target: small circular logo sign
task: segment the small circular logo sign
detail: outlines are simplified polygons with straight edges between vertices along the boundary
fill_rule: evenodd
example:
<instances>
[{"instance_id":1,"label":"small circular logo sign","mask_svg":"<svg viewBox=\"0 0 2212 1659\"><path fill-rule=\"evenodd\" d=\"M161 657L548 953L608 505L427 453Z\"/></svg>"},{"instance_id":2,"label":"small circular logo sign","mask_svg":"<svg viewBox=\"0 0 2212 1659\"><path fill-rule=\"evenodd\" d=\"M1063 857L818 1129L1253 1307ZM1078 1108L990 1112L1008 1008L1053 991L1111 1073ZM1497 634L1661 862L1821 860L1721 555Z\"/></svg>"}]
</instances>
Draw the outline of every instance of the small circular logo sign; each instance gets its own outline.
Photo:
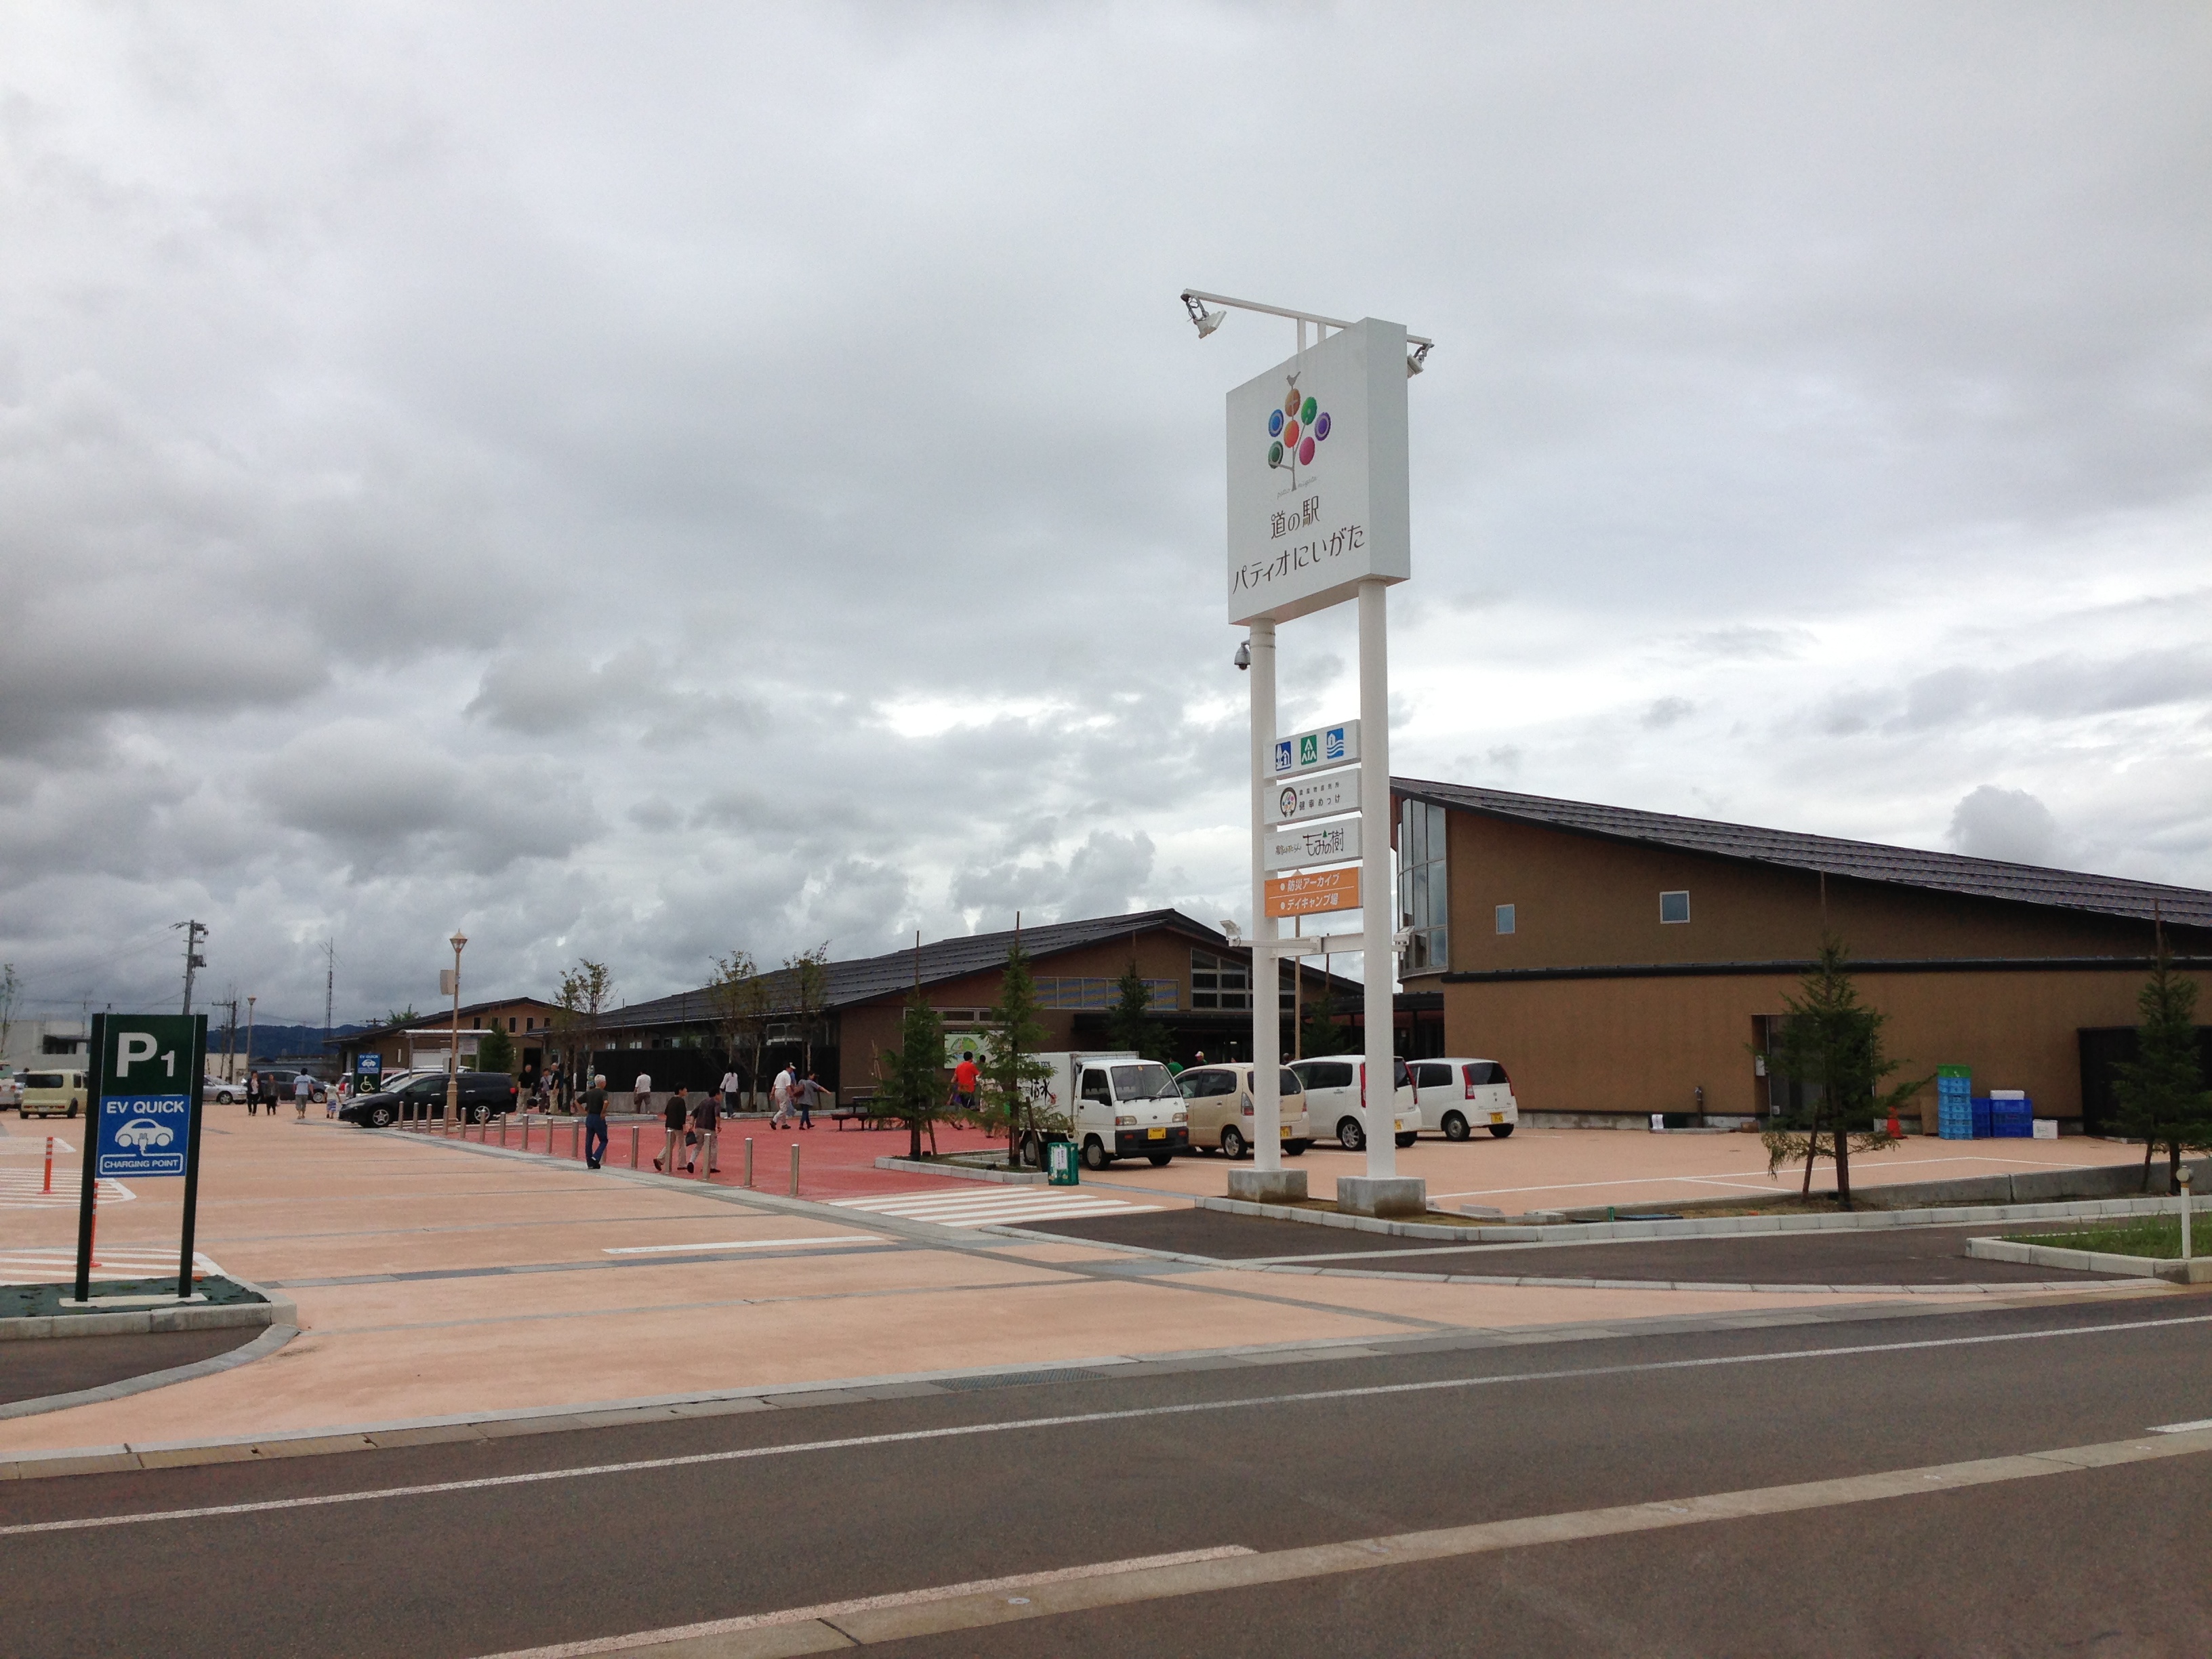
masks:
<instances>
[{"instance_id":1,"label":"small circular logo sign","mask_svg":"<svg viewBox=\"0 0 2212 1659\"><path fill-rule=\"evenodd\" d=\"M1317 397L1291 386L1280 406L1271 410L1267 420L1267 463L1272 469L1289 464L1310 466L1315 462L1318 445L1327 441L1332 429L1331 416L1320 406Z\"/></svg>"}]
</instances>

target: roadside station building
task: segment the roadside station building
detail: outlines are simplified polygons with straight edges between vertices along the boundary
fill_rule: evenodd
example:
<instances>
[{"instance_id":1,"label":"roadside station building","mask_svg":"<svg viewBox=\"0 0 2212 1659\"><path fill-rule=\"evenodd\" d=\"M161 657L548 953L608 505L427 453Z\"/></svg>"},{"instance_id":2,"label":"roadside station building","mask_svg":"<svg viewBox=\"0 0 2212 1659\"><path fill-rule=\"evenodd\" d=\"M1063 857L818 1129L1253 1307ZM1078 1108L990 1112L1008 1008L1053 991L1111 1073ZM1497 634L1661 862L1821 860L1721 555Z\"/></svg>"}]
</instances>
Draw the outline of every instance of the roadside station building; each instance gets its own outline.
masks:
<instances>
[{"instance_id":1,"label":"roadside station building","mask_svg":"<svg viewBox=\"0 0 2212 1659\"><path fill-rule=\"evenodd\" d=\"M1109 1011L1118 999L1118 981L1133 961L1151 992L1150 1009L1176 1057L1187 1062L1201 1049L1212 1060L1249 1056L1253 992L1249 952L1218 930L1171 908L1024 927L1019 935L1043 1012L1046 1049L1105 1047ZM927 1002L944 1018L948 1037L985 1030L1015 934L1009 930L928 941L919 949L827 963L821 1010L808 1020L792 1011L792 976L781 969L767 974L771 1000L785 1012L769 1026L769 1063L778 1066L808 1051L822 1083L848 1097L875 1088L879 1054L896 1046L902 1011L918 980ZM601 1057L611 1079L626 1085L625 1070L647 1070L659 1086L698 1086L721 1075L723 1048L711 990L705 988L612 1010L601 1018ZM1283 1054L1289 1056L1291 1010L1299 994L1284 968L1279 992L1285 1023ZM1326 981L1320 964L1305 969L1304 994L1319 999ZM1339 995L1358 987L1337 975ZM604 1050L647 1050L641 1057Z\"/></svg>"},{"instance_id":2,"label":"roadside station building","mask_svg":"<svg viewBox=\"0 0 2212 1659\"><path fill-rule=\"evenodd\" d=\"M476 1069L478 1048L485 1034L495 1027L508 1034L515 1053L515 1074L533 1079L549 1060L548 1048L558 1046L552 1035L552 1017L559 1011L550 1002L525 997L462 1005L459 1012L462 1070ZM329 1039L328 1048L339 1057L341 1071L355 1072L360 1054L377 1054L386 1074L408 1070L444 1070L453 1042L453 1011L449 1007L404 1022L387 1024Z\"/></svg>"},{"instance_id":3,"label":"roadside station building","mask_svg":"<svg viewBox=\"0 0 2212 1659\"><path fill-rule=\"evenodd\" d=\"M1972 1067L1973 1093L2021 1088L2066 1133L2101 1130L2112 1058L2130 1051L2136 997L2151 963L2154 919L2212 1006L2212 891L1407 778L1394 779L1401 926L1412 929L1400 1000L1401 1048L1491 1058L1505 1065L1528 1122L1646 1127L1654 1112L1729 1124L1769 1113L1785 1083L1767 1074L1782 1017L1826 928L1847 943L1863 1000L1890 1016L1883 1036L1903 1082L1954 1064ZM1925 1132L1936 1127L1933 1084L1920 1097Z\"/></svg>"}]
</instances>

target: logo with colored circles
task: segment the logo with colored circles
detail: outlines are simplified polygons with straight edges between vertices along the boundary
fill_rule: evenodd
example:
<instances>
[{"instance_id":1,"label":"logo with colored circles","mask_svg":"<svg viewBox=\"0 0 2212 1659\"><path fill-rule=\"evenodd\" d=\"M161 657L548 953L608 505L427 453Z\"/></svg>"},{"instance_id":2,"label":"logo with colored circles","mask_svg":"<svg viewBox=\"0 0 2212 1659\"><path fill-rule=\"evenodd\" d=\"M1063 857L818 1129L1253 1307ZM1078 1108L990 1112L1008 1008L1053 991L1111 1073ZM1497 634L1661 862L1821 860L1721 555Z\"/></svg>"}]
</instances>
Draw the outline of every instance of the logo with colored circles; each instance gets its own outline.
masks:
<instances>
[{"instance_id":1,"label":"logo with colored circles","mask_svg":"<svg viewBox=\"0 0 2212 1659\"><path fill-rule=\"evenodd\" d=\"M1310 466L1314 463L1319 445L1328 441L1333 426L1329 413L1321 409L1316 398L1301 392L1293 380L1280 405L1272 410L1267 421L1267 462L1272 469L1289 465Z\"/></svg>"}]
</instances>

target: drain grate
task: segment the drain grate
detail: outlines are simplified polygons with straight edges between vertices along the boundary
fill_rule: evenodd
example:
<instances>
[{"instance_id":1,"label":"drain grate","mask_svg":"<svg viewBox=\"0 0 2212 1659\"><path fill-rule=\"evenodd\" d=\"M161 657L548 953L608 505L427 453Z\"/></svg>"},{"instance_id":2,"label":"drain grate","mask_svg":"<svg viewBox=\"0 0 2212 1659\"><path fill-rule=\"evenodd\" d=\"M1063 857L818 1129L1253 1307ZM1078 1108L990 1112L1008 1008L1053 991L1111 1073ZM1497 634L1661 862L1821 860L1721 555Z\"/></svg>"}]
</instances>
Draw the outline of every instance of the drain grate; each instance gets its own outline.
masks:
<instances>
[{"instance_id":1,"label":"drain grate","mask_svg":"<svg viewBox=\"0 0 2212 1659\"><path fill-rule=\"evenodd\" d=\"M1059 1368L1055 1369L1000 1372L983 1375L935 1379L937 1387L954 1390L974 1390L1073 1381L1104 1380L1103 1374L1076 1368Z\"/></svg>"}]
</instances>

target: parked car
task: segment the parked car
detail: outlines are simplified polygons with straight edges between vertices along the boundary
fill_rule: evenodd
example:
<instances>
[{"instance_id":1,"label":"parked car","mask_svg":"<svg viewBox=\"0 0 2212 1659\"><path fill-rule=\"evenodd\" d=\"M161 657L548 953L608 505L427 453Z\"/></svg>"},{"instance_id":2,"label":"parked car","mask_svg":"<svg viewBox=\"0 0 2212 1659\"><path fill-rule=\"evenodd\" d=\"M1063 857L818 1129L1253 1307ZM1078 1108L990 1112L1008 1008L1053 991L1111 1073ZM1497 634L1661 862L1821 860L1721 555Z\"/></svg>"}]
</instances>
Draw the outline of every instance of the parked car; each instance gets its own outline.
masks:
<instances>
[{"instance_id":1,"label":"parked car","mask_svg":"<svg viewBox=\"0 0 2212 1659\"><path fill-rule=\"evenodd\" d=\"M21 1079L11 1067L0 1066L0 1109L14 1107L20 1109L21 1102Z\"/></svg>"},{"instance_id":2,"label":"parked car","mask_svg":"<svg viewBox=\"0 0 2212 1659\"><path fill-rule=\"evenodd\" d=\"M1079 1146L1084 1166L1097 1170L1109 1167L1117 1158L1144 1156L1156 1167L1165 1165L1176 1152L1188 1150L1190 1142L1186 1103L1172 1074L1160 1062L1146 1060L1133 1052L1079 1053L1062 1051L1036 1055L1049 1068L1050 1076L1038 1091L1047 1114L1064 1120L1065 1133ZM1041 1146L1024 1146L1024 1161L1042 1161Z\"/></svg>"},{"instance_id":3,"label":"parked car","mask_svg":"<svg viewBox=\"0 0 2212 1659\"><path fill-rule=\"evenodd\" d=\"M422 1073L410 1078L396 1090L378 1091L347 1103L338 1112L339 1119L364 1127L382 1128L401 1121L442 1120L445 1116L448 1078L442 1073ZM513 1110L519 1088L511 1073L465 1071L459 1074L459 1114L464 1121L480 1123Z\"/></svg>"},{"instance_id":4,"label":"parked car","mask_svg":"<svg viewBox=\"0 0 2212 1659\"><path fill-rule=\"evenodd\" d=\"M1366 1147L1370 1121L1366 1101L1366 1065L1363 1054L1339 1054L1293 1061L1290 1068L1299 1075L1305 1096L1308 1121L1314 1129L1331 1128L1343 1150L1359 1152ZM1405 1061L1400 1058L1395 1065L1395 1084L1392 1123L1395 1143L1400 1147L1410 1146L1417 1138L1419 1123L1418 1097Z\"/></svg>"},{"instance_id":5,"label":"parked car","mask_svg":"<svg viewBox=\"0 0 2212 1659\"><path fill-rule=\"evenodd\" d=\"M22 1076L22 1085L17 1109L21 1117L62 1115L73 1119L79 1115L88 1097L86 1073L82 1070L29 1071Z\"/></svg>"},{"instance_id":6,"label":"parked car","mask_svg":"<svg viewBox=\"0 0 2212 1659\"><path fill-rule=\"evenodd\" d=\"M1517 1123L1517 1106L1505 1068L1497 1061L1468 1057L1448 1057L1412 1061L1410 1065L1422 1128L1440 1132L1448 1140L1461 1141L1468 1139L1474 1126L1486 1126L1493 1138L1509 1138Z\"/></svg>"},{"instance_id":7,"label":"parked car","mask_svg":"<svg viewBox=\"0 0 2212 1659\"><path fill-rule=\"evenodd\" d=\"M1252 1091L1255 1068L1250 1063L1210 1065L1187 1069L1178 1075L1176 1082L1187 1103L1190 1146L1194 1150L1218 1151L1232 1159L1248 1156L1253 1147L1256 1110ZM1300 1156L1313 1145L1303 1088L1297 1075L1286 1067L1280 1071L1279 1132L1282 1151L1289 1156Z\"/></svg>"},{"instance_id":8,"label":"parked car","mask_svg":"<svg viewBox=\"0 0 2212 1659\"><path fill-rule=\"evenodd\" d=\"M241 1102L246 1098L246 1084L243 1079L233 1080L209 1078L204 1080L203 1102L228 1104Z\"/></svg>"}]
</instances>

